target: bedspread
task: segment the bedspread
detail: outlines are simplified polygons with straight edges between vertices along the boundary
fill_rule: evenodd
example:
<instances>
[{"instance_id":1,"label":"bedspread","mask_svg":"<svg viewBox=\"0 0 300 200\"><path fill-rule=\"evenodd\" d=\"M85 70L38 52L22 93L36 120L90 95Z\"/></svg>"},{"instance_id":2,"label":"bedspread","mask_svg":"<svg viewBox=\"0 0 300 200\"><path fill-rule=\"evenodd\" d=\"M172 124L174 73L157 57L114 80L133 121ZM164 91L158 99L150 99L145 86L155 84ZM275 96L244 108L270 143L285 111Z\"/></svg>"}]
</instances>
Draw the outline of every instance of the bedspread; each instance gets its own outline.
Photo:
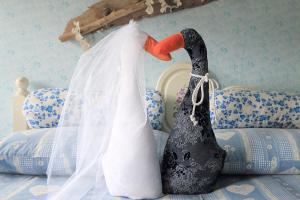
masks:
<instances>
[{"instance_id":1,"label":"bedspread","mask_svg":"<svg viewBox=\"0 0 300 200\"><path fill-rule=\"evenodd\" d=\"M199 200L236 200L240 199L249 200L279 200L283 199L288 200L295 200L300 199L300 175L267 175L265 176L222 176L218 182L216 189L213 193L208 194L188 196L186 195L168 195L161 198L160 200L191 200L195 199ZM46 178L42 176L11 175L7 174L0 174L0 200L41 200L46 198L47 193L46 182ZM108 193L105 200L124 200L120 197L111 197ZM59 187L52 185L54 186L49 187L49 192L56 190Z\"/></svg>"}]
</instances>

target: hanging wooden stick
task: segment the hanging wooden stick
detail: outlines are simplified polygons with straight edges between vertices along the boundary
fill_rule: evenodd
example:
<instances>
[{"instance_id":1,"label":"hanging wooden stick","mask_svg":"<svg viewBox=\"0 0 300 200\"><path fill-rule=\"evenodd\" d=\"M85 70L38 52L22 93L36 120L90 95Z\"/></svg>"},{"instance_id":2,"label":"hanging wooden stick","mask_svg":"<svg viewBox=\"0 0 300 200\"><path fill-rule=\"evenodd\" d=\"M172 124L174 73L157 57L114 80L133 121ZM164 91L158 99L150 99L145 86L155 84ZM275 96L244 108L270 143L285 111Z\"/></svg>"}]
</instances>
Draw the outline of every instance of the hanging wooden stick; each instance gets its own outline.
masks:
<instances>
[{"instance_id":1,"label":"hanging wooden stick","mask_svg":"<svg viewBox=\"0 0 300 200\"><path fill-rule=\"evenodd\" d=\"M109 27L114 26L120 25L128 23L131 19L138 20L144 17L150 17L166 13L174 12L182 9L195 7L203 5L215 0L103 0L89 7L90 8L81 15L70 20L67 25L63 34L58 38L63 42L75 38L75 34L72 30L74 26L74 21L78 21L80 24L80 34L85 35L92 32L105 29Z\"/></svg>"}]
</instances>

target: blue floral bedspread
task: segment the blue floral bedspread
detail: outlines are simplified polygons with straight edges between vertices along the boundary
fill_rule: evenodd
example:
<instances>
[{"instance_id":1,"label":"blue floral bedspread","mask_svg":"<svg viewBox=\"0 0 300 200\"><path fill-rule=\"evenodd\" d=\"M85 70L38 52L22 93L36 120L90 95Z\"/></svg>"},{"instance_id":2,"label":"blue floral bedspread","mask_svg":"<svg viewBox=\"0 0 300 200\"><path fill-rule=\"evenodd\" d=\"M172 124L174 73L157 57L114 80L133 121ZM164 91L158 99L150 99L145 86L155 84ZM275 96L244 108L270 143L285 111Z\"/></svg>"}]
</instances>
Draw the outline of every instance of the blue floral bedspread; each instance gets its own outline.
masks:
<instances>
[{"instance_id":1,"label":"blue floral bedspread","mask_svg":"<svg viewBox=\"0 0 300 200\"><path fill-rule=\"evenodd\" d=\"M246 200L295 200L300 199L300 175L269 175L267 176L225 176L221 177L214 192L209 194L188 196L182 195L168 195L161 198L161 200L211 200L237 200L241 199ZM46 178L41 176L35 176L0 174L0 200L39 200L46 199L47 193L46 182ZM108 193L105 200L122 200L125 198L117 197L111 197ZM57 189L57 186L51 186L48 191L50 192Z\"/></svg>"}]
</instances>

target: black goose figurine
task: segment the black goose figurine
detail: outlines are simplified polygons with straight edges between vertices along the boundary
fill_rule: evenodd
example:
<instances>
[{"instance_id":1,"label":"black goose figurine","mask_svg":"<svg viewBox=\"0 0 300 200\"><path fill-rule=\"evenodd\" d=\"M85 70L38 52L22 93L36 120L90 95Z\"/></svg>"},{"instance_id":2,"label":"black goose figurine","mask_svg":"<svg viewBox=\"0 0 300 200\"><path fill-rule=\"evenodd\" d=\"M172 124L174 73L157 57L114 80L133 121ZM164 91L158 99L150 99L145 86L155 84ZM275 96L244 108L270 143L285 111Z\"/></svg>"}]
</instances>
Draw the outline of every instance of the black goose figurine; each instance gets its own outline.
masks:
<instances>
[{"instance_id":1,"label":"black goose figurine","mask_svg":"<svg viewBox=\"0 0 300 200\"><path fill-rule=\"evenodd\" d=\"M174 124L166 144L164 152L161 173L162 171L163 192L166 194L199 194L212 192L218 177L223 167L226 153L217 143L210 121L209 94L208 65L206 46L201 36L193 29L184 29L184 30L159 42L154 49L154 54L169 54L170 52L182 47L188 52L192 62L192 69L191 76L187 92L180 106L175 118Z\"/></svg>"}]
</instances>

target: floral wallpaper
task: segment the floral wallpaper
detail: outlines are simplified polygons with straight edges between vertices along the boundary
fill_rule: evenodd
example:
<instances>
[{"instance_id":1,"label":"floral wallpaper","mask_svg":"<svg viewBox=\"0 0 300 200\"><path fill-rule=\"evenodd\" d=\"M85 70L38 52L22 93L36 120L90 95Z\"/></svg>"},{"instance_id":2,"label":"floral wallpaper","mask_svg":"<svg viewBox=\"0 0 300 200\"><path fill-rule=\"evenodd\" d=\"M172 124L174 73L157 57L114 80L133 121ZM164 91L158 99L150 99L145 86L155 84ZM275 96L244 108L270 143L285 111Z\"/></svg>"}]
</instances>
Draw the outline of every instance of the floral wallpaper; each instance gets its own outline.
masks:
<instances>
[{"instance_id":1,"label":"floral wallpaper","mask_svg":"<svg viewBox=\"0 0 300 200\"><path fill-rule=\"evenodd\" d=\"M186 27L193 27L201 33L207 44L210 71L216 76L222 87L233 85L248 85L257 86L264 89L296 92L300 92L300 1L294 0L219 0L202 7L189 9L172 14L146 19L139 22L142 29L157 38L161 39ZM14 92L14 81L18 76L27 76L31 82L31 89L46 87L67 87L75 65L82 51L76 42L60 43L57 38L64 28L67 21L80 13L97 0L87 0L83 1L71 0L52 0L48 1L32 0L23 1L19 0L1 0L0 5L0 99L0 136L10 132L12 123L11 98ZM174 59L170 62L162 62L148 56L146 66L147 86L154 87L160 73L168 66L176 62L189 62L189 58L183 49L173 54ZM86 38L94 44L111 30L96 33Z\"/></svg>"}]
</instances>

